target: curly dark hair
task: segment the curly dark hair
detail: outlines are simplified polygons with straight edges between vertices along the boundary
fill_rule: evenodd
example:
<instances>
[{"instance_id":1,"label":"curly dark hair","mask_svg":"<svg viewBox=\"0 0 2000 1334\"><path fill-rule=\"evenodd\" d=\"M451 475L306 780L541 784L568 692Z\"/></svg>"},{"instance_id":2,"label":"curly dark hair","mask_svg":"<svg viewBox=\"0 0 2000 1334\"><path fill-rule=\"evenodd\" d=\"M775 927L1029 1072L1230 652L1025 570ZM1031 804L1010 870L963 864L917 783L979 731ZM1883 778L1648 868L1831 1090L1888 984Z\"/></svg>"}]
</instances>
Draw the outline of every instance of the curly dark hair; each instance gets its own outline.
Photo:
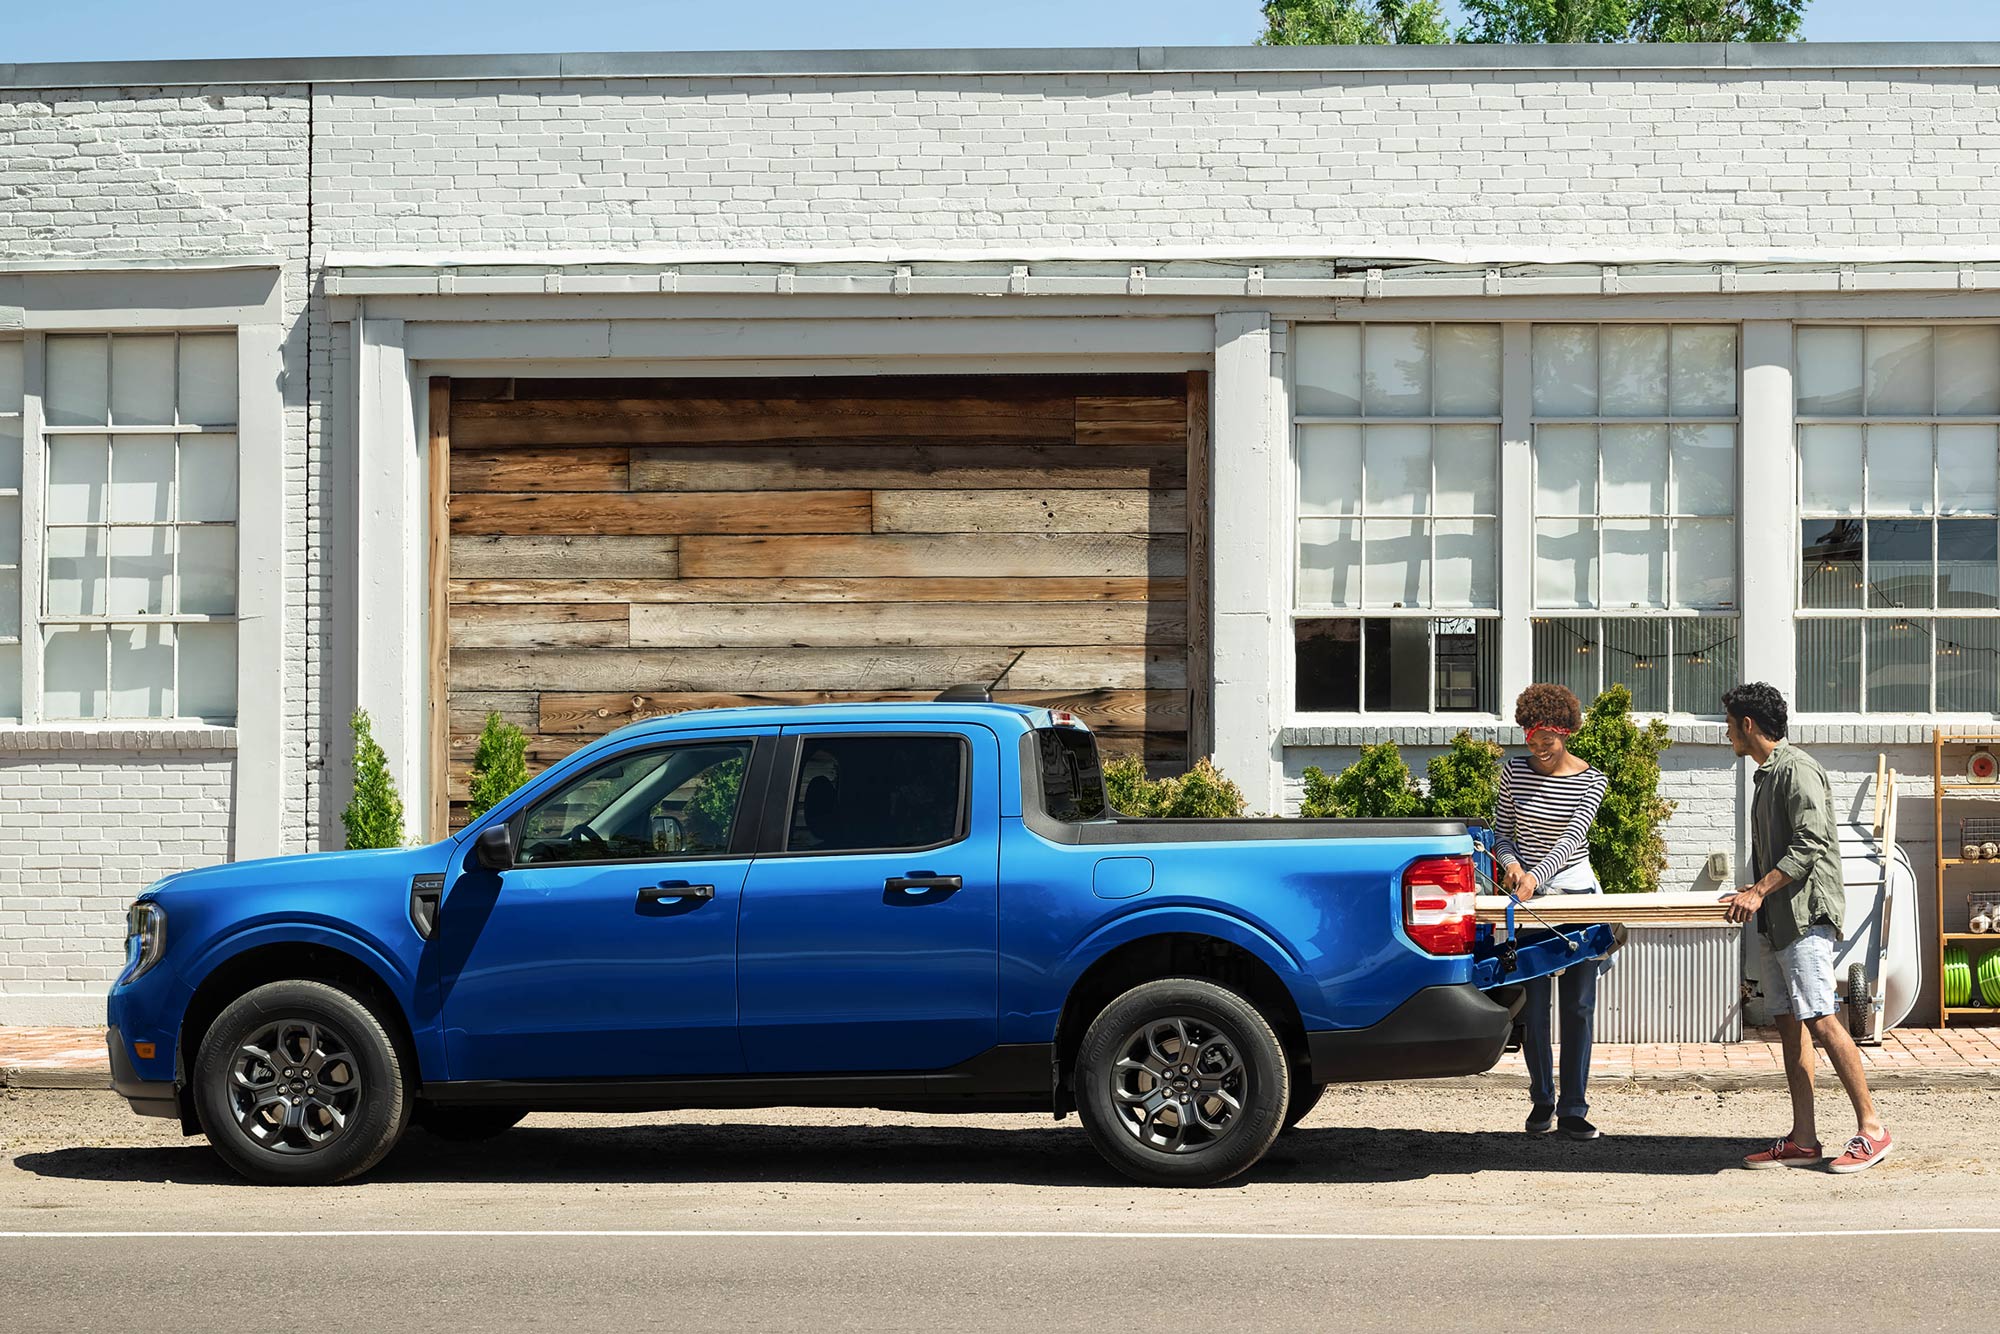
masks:
<instances>
[{"instance_id":1,"label":"curly dark hair","mask_svg":"<svg viewBox=\"0 0 2000 1334\"><path fill-rule=\"evenodd\" d=\"M1523 690L1516 700L1515 722L1524 729L1539 727L1555 727L1574 731L1581 725L1582 711L1578 698L1568 687L1552 683L1535 683Z\"/></svg>"},{"instance_id":2,"label":"curly dark hair","mask_svg":"<svg viewBox=\"0 0 2000 1334\"><path fill-rule=\"evenodd\" d=\"M1788 726L1788 708L1782 694L1774 687L1761 681L1737 685L1724 693L1722 703L1730 718L1753 721L1764 736L1774 741L1785 738Z\"/></svg>"}]
</instances>

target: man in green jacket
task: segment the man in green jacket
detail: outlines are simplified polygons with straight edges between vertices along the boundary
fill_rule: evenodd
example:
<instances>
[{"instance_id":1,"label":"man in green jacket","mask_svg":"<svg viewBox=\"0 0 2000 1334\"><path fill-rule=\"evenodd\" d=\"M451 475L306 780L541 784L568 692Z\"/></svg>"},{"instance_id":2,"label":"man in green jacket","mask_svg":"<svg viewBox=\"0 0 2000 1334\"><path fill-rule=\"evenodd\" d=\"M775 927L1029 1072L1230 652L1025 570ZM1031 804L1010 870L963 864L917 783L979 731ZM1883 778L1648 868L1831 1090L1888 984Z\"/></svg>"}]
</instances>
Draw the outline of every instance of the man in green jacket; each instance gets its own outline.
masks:
<instances>
[{"instance_id":1,"label":"man in green jacket","mask_svg":"<svg viewBox=\"0 0 2000 1334\"><path fill-rule=\"evenodd\" d=\"M1837 1174L1865 1170L1889 1155L1893 1143L1873 1107L1859 1051L1836 1015L1833 962L1844 914L1844 883L1829 782L1819 763L1785 740L1789 712L1781 693L1766 683L1735 686L1723 696L1734 754L1757 762L1751 819L1753 883L1723 897L1734 923L1756 917L1766 952L1764 983L1781 1036L1793 1111L1792 1131L1767 1149L1745 1157L1746 1168L1815 1166L1825 1158L1817 1134L1813 1096L1814 1044L1827 1055L1854 1107L1858 1130L1828 1167Z\"/></svg>"}]
</instances>

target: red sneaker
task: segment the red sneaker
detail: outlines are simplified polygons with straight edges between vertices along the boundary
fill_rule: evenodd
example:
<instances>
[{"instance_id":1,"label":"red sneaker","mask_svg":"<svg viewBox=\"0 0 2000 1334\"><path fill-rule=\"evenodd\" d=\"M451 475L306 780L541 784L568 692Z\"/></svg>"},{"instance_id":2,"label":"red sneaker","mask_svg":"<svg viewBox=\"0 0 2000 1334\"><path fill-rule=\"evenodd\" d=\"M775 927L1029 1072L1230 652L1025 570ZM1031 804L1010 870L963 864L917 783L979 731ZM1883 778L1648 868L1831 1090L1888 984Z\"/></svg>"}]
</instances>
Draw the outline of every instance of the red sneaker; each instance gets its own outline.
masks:
<instances>
[{"instance_id":1,"label":"red sneaker","mask_svg":"<svg viewBox=\"0 0 2000 1334\"><path fill-rule=\"evenodd\" d=\"M1786 1136L1775 1142L1769 1149L1746 1156L1743 1160L1744 1167L1752 1169L1767 1169L1789 1167L1816 1166L1824 1159L1821 1146L1803 1147Z\"/></svg>"},{"instance_id":2,"label":"red sneaker","mask_svg":"<svg viewBox=\"0 0 2000 1334\"><path fill-rule=\"evenodd\" d=\"M1864 1134L1858 1134L1848 1141L1842 1154L1829 1165L1830 1172L1846 1174L1863 1171L1890 1155L1893 1147L1891 1138L1886 1129L1879 1138L1872 1138Z\"/></svg>"}]
</instances>

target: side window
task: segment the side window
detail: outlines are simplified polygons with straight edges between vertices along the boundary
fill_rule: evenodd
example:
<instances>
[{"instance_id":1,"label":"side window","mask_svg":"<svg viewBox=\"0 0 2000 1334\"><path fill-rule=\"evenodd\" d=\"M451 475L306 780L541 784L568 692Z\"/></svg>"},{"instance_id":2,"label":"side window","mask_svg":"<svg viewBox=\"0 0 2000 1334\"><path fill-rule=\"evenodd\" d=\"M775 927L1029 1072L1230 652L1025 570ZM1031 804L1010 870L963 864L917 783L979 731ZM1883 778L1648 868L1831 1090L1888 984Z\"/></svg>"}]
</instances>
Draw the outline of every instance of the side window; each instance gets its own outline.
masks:
<instances>
[{"instance_id":1,"label":"side window","mask_svg":"<svg viewBox=\"0 0 2000 1334\"><path fill-rule=\"evenodd\" d=\"M956 736L905 736L803 737L801 759L792 798L787 851L863 851L928 848L951 842L962 835L961 814L965 808L966 744Z\"/></svg>"},{"instance_id":2,"label":"side window","mask_svg":"<svg viewBox=\"0 0 2000 1334\"><path fill-rule=\"evenodd\" d=\"M1074 728L1044 728L1033 733L1041 772L1044 812L1052 819L1068 823L1099 819L1107 814L1107 803L1098 753L1092 733Z\"/></svg>"},{"instance_id":3,"label":"side window","mask_svg":"<svg viewBox=\"0 0 2000 1334\"><path fill-rule=\"evenodd\" d=\"M527 811L517 861L526 865L724 854L729 850L751 746L749 741L726 741L631 752L590 768L535 804Z\"/></svg>"}]
</instances>

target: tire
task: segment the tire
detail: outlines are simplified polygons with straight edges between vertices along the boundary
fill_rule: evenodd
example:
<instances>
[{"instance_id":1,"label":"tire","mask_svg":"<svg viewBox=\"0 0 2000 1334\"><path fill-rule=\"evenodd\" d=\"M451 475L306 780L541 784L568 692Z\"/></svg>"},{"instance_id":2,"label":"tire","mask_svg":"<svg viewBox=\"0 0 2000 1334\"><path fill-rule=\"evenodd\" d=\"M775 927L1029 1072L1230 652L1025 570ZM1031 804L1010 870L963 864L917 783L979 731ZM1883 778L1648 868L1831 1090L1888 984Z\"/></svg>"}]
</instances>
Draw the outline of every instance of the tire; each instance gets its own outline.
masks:
<instances>
[{"instance_id":1,"label":"tire","mask_svg":"<svg viewBox=\"0 0 2000 1334\"><path fill-rule=\"evenodd\" d=\"M1271 1024L1248 1000L1220 985L1201 979L1177 978L1140 984L1109 1003L1088 1028L1075 1067L1076 1100L1084 1127L1095 1149L1121 1173L1144 1184L1187 1187L1217 1184L1240 1174L1261 1159L1280 1132L1290 1100L1290 1066ZM1236 1104L1234 1111L1216 1093L1218 1083L1199 1079L1204 1067L1220 1078L1219 1091ZM1173 1060L1191 1048L1196 1057L1184 1066Z\"/></svg>"},{"instance_id":2,"label":"tire","mask_svg":"<svg viewBox=\"0 0 2000 1334\"><path fill-rule=\"evenodd\" d=\"M203 1131L219 1156L241 1175L259 1184L325 1185L353 1178L378 1163L400 1139L412 1112L405 1064L381 1017L369 1005L336 986L314 981L284 981L259 986L224 1008L204 1037L194 1066L194 1105Z\"/></svg>"},{"instance_id":3,"label":"tire","mask_svg":"<svg viewBox=\"0 0 2000 1334\"><path fill-rule=\"evenodd\" d=\"M1298 1079L1294 1072L1289 1101L1281 1130L1289 1131L1313 1111L1323 1098L1329 1086L1325 1084L1314 1084Z\"/></svg>"},{"instance_id":4,"label":"tire","mask_svg":"<svg viewBox=\"0 0 2000 1334\"><path fill-rule=\"evenodd\" d=\"M442 1105L419 1101L413 1116L414 1125L435 1137L450 1142L475 1142L498 1136L517 1125L527 1114L526 1109L499 1107Z\"/></svg>"}]
</instances>

